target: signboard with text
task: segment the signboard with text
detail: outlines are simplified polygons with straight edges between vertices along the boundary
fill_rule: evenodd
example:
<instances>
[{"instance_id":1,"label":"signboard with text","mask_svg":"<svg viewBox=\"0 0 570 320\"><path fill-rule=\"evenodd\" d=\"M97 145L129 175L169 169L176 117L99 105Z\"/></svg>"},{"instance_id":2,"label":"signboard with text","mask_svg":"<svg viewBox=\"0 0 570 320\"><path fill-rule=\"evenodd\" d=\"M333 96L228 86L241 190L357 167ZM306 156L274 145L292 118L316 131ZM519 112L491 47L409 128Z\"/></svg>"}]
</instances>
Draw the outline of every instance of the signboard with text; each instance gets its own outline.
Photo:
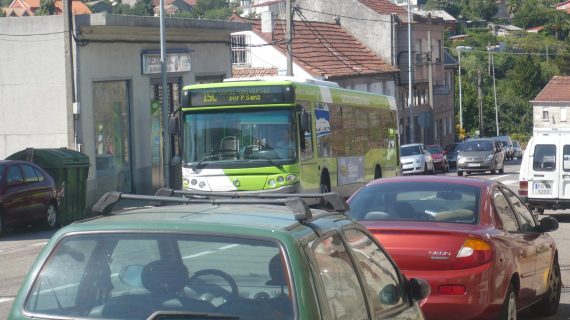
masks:
<instances>
[{"instance_id":1,"label":"signboard with text","mask_svg":"<svg viewBox=\"0 0 570 320\"><path fill-rule=\"evenodd\" d=\"M190 52L186 51L182 51L178 52L167 52L165 62L168 74L169 73L189 72L191 68ZM160 52L156 52L142 52L142 73L146 75L149 74L161 74L161 56Z\"/></svg>"}]
</instances>

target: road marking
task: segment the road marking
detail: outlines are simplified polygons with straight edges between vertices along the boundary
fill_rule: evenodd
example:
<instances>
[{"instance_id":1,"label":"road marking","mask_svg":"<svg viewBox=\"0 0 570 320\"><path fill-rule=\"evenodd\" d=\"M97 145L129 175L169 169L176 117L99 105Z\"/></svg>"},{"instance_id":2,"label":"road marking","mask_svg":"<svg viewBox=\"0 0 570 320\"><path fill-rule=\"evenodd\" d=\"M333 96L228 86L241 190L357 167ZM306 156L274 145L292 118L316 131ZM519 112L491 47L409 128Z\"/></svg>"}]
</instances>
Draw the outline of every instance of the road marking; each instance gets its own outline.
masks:
<instances>
[{"instance_id":1,"label":"road marking","mask_svg":"<svg viewBox=\"0 0 570 320\"><path fill-rule=\"evenodd\" d=\"M42 246L47 244L47 242L39 242L41 243L35 243L31 245L33 246Z\"/></svg>"},{"instance_id":2,"label":"road marking","mask_svg":"<svg viewBox=\"0 0 570 320\"><path fill-rule=\"evenodd\" d=\"M215 253L215 251L205 251L195 254L183 257L183 259L188 259L200 256L205 255L212 253Z\"/></svg>"},{"instance_id":3,"label":"road marking","mask_svg":"<svg viewBox=\"0 0 570 320\"><path fill-rule=\"evenodd\" d=\"M0 298L0 303L6 302L14 300L14 298Z\"/></svg>"},{"instance_id":4,"label":"road marking","mask_svg":"<svg viewBox=\"0 0 570 320\"><path fill-rule=\"evenodd\" d=\"M510 174L506 174L504 175L491 177L490 179L492 180L496 180L497 179L506 177L510 176Z\"/></svg>"},{"instance_id":5,"label":"road marking","mask_svg":"<svg viewBox=\"0 0 570 320\"><path fill-rule=\"evenodd\" d=\"M520 181L516 180L504 180L506 181L501 181L502 183L507 185L510 184L516 184Z\"/></svg>"},{"instance_id":6,"label":"road marking","mask_svg":"<svg viewBox=\"0 0 570 320\"><path fill-rule=\"evenodd\" d=\"M224 250L232 248L239 246L239 244L230 244L232 245L227 245L219 248L219 250Z\"/></svg>"}]
</instances>

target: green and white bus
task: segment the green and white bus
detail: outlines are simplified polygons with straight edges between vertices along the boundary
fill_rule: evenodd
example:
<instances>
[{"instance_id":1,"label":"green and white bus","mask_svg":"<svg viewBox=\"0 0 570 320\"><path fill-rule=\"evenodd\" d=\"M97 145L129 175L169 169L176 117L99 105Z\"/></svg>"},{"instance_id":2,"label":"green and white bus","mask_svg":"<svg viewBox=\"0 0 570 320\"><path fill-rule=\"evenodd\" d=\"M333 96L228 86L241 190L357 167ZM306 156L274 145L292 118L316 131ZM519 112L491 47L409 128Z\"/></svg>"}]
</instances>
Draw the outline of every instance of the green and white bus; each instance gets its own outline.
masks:
<instances>
[{"instance_id":1,"label":"green and white bus","mask_svg":"<svg viewBox=\"0 0 570 320\"><path fill-rule=\"evenodd\" d=\"M268 192L280 193L313 192L336 192L343 196L348 196L358 188L373 179L398 175L400 171L396 108L393 97L343 89L333 82L274 78L276 79L232 81L187 86L183 88L182 109L182 174L183 188L202 191Z\"/></svg>"}]
</instances>

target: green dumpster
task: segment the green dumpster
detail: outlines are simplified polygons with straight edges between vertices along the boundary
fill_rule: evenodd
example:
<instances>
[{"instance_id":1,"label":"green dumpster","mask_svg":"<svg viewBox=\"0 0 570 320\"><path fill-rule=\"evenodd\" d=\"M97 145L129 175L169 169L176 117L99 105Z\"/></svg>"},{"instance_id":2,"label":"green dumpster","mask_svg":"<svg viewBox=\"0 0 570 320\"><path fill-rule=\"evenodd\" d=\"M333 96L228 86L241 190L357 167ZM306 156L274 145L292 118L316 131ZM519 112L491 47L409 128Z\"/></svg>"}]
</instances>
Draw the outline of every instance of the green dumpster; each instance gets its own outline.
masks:
<instances>
[{"instance_id":1,"label":"green dumpster","mask_svg":"<svg viewBox=\"0 0 570 320\"><path fill-rule=\"evenodd\" d=\"M85 218L86 194L88 172L90 165L89 157L82 153L65 148L28 148L15 153L6 158L9 160L22 160L34 163L46 170L54 179L57 187L59 202L57 221L61 224L66 224Z\"/></svg>"}]
</instances>

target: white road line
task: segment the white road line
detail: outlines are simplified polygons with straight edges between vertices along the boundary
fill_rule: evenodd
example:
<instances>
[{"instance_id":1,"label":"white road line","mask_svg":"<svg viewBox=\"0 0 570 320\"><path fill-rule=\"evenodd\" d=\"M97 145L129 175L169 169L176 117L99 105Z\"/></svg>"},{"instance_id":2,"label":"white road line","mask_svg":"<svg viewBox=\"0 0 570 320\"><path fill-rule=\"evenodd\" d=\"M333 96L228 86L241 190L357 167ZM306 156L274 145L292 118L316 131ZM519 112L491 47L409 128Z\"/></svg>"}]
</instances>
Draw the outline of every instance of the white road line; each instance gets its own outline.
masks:
<instances>
[{"instance_id":1,"label":"white road line","mask_svg":"<svg viewBox=\"0 0 570 320\"><path fill-rule=\"evenodd\" d=\"M517 180L504 180L506 181L502 181L502 183L507 185L512 184L518 184L519 181Z\"/></svg>"},{"instance_id":2,"label":"white road line","mask_svg":"<svg viewBox=\"0 0 570 320\"><path fill-rule=\"evenodd\" d=\"M215 251L205 251L195 254L183 257L183 259L188 259L204 255L212 253L215 253Z\"/></svg>"},{"instance_id":3,"label":"white road line","mask_svg":"<svg viewBox=\"0 0 570 320\"><path fill-rule=\"evenodd\" d=\"M42 246L47 244L47 242L42 242L40 243L35 243L31 245L33 246Z\"/></svg>"},{"instance_id":4,"label":"white road line","mask_svg":"<svg viewBox=\"0 0 570 320\"><path fill-rule=\"evenodd\" d=\"M490 179L492 180L496 180L497 179L506 177L510 176L510 174L506 174L504 175L491 177Z\"/></svg>"},{"instance_id":5,"label":"white road line","mask_svg":"<svg viewBox=\"0 0 570 320\"><path fill-rule=\"evenodd\" d=\"M230 244L232 245L227 245L219 248L219 250L224 250L232 248L239 246L239 244Z\"/></svg>"},{"instance_id":6,"label":"white road line","mask_svg":"<svg viewBox=\"0 0 570 320\"><path fill-rule=\"evenodd\" d=\"M0 298L0 303L6 302L14 300L14 298Z\"/></svg>"}]
</instances>

